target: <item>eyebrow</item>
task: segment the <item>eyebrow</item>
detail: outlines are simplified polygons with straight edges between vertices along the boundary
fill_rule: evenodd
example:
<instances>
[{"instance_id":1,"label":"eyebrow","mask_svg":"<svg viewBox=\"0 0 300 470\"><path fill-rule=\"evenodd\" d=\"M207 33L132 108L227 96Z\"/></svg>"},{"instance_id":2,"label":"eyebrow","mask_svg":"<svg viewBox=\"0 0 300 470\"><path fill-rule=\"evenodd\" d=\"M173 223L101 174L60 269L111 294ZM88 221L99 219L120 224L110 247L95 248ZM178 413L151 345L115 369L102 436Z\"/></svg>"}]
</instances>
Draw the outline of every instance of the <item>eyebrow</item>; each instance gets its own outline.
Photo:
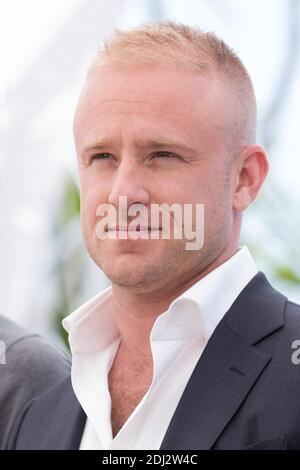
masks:
<instances>
[{"instance_id":1,"label":"eyebrow","mask_svg":"<svg viewBox=\"0 0 300 470\"><path fill-rule=\"evenodd\" d=\"M135 143L137 147L142 149L151 148L155 149L162 148L166 149L167 148L178 148L187 151L191 153L195 153L195 149L184 143L178 140L159 138L159 139L138 140L137 139ZM106 139L102 139L92 144L89 144L83 148L83 154L92 150L103 150L113 146L112 141Z\"/></svg>"}]
</instances>

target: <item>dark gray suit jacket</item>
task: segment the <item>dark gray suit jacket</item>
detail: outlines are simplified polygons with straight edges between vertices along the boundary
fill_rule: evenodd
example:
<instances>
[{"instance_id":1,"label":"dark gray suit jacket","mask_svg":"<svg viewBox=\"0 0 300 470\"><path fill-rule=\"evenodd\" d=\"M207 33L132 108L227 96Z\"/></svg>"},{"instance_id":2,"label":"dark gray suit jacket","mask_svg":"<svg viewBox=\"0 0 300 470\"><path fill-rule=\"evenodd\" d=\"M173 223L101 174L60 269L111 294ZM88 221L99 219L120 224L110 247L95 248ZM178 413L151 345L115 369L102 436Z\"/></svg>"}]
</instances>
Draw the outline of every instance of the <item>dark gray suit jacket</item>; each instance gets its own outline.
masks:
<instances>
[{"instance_id":1,"label":"dark gray suit jacket","mask_svg":"<svg viewBox=\"0 0 300 470\"><path fill-rule=\"evenodd\" d=\"M175 411L161 445L161 449L168 450L233 449L300 449L300 366L292 362L292 343L300 337L300 306L291 302L271 286L263 273L259 272L244 289L219 324L210 339L193 372ZM69 377L29 404L22 414L11 436L9 449L78 449L85 423L86 417L73 392Z\"/></svg>"},{"instance_id":2,"label":"dark gray suit jacket","mask_svg":"<svg viewBox=\"0 0 300 470\"><path fill-rule=\"evenodd\" d=\"M42 337L36 334L30 333L8 319L0 315L0 337L1 345L6 347L0 358L0 449L6 448L9 434L20 412L28 402L50 388L69 374L70 368L70 359L59 349L51 345Z\"/></svg>"}]
</instances>

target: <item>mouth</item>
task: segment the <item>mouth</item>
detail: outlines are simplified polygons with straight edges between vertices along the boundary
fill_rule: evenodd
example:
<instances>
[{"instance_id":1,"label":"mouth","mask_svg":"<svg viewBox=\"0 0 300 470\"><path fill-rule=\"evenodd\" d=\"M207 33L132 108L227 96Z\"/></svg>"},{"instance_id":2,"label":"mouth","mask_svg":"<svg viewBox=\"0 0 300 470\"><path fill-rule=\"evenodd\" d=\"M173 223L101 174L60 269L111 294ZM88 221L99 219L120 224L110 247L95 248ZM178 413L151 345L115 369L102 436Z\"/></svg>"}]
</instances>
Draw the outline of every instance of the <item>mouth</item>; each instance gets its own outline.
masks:
<instances>
[{"instance_id":1,"label":"mouth","mask_svg":"<svg viewBox=\"0 0 300 470\"><path fill-rule=\"evenodd\" d=\"M160 231L163 229L160 227L155 227L143 226L137 225L137 226L133 228L128 226L118 226L118 225L114 227L107 227L106 231L109 232L124 232L128 233L131 232L143 232L156 231Z\"/></svg>"}]
</instances>

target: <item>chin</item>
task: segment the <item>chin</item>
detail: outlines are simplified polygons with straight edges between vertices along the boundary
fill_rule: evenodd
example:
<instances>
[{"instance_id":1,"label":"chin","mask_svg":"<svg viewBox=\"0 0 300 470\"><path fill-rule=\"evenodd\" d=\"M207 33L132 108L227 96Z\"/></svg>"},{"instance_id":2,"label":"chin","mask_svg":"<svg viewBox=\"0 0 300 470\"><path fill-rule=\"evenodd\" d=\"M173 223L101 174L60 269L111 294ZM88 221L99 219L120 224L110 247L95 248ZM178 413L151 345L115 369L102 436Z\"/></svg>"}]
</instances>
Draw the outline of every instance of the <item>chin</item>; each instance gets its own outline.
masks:
<instances>
[{"instance_id":1,"label":"chin","mask_svg":"<svg viewBox=\"0 0 300 470\"><path fill-rule=\"evenodd\" d=\"M137 290L145 290L158 280L159 276L159 272L158 265L153 258L147 262L139 256L132 254L122 254L124 255L119 255L114 259L110 258L101 266L106 275L111 281L113 283L124 287L133 288Z\"/></svg>"},{"instance_id":2,"label":"chin","mask_svg":"<svg viewBox=\"0 0 300 470\"><path fill-rule=\"evenodd\" d=\"M111 269L104 271L106 275L114 285L115 284L125 287L139 287L147 285L147 274L139 271L139 272L135 270L134 266L128 266L126 267L120 267L117 269Z\"/></svg>"}]
</instances>

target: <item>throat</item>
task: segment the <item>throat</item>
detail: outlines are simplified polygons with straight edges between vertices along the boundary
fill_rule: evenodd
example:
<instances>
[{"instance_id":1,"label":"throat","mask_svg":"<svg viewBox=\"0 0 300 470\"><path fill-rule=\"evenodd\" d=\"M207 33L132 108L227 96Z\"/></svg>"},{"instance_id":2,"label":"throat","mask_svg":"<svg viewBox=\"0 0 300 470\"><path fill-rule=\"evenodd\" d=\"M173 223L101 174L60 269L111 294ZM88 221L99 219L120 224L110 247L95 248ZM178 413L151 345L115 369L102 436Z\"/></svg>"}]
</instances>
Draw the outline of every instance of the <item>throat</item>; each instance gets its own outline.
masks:
<instances>
[{"instance_id":1,"label":"throat","mask_svg":"<svg viewBox=\"0 0 300 470\"><path fill-rule=\"evenodd\" d=\"M153 364L152 357L136 357L131 361L127 356L123 356L118 352L110 369L108 377L108 383L111 400L111 421L113 438L117 435L120 430L134 411L149 389L153 378Z\"/></svg>"}]
</instances>

